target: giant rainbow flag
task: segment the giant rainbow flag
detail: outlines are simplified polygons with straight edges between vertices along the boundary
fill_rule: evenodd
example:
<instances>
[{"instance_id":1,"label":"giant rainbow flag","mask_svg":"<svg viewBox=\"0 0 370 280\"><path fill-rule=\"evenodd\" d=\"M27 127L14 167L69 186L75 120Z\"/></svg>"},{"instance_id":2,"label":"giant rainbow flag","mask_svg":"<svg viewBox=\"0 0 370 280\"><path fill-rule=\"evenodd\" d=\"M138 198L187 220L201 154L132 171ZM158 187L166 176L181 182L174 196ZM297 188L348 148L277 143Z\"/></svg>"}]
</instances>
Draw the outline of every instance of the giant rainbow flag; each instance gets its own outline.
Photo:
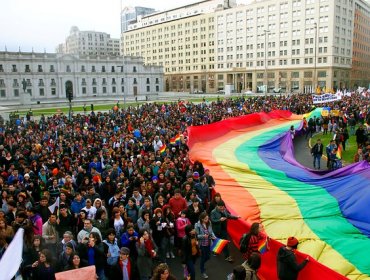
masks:
<instances>
[{"instance_id":1,"label":"giant rainbow flag","mask_svg":"<svg viewBox=\"0 0 370 280\"><path fill-rule=\"evenodd\" d=\"M287 111L274 111L268 114L261 113L229 119L208 125L188 128L190 153L191 160L199 160L209 169L216 182L216 191L221 193L223 199L232 213L240 215L242 219L229 221L229 233L234 242L238 242L242 234L248 230L252 222L262 222L268 235L272 238L269 242L269 250L262 257L262 266L258 273L265 279L277 279L276 266L276 255L279 248L289 236L295 236L300 240L298 258L301 262L307 253L314 259L301 271L299 279L370 279L370 217L369 213L370 197L370 165L366 162L357 163L328 173L312 170L301 165L294 159L294 147L288 130L293 124L299 133L301 126L302 116L295 115ZM305 117L321 114L321 110L317 109Z\"/></svg>"}]
</instances>

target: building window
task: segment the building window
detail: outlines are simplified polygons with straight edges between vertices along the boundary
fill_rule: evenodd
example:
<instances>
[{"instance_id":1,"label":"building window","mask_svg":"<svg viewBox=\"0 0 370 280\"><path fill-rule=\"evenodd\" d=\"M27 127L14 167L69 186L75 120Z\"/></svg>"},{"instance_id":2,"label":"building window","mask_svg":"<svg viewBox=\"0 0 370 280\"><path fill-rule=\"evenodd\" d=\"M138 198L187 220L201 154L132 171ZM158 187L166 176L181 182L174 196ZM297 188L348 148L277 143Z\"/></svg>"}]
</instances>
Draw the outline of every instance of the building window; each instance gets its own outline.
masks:
<instances>
[{"instance_id":1,"label":"building window","mask_svg":"<svg viewBox=\"0 0 370 280\"><path fill-rule=\"evenodd\" d=\"M310 71L305 71L304 73L304 77L307 78L312 78L312 72Z\"/></svg>"},{"instance_id":2,"label":"building window","mask_svg":"<svg viewBox=\"0 0 370 280\"><path fill-rule=\"evenodd\" d=\"M3 66L4 65L0 64L0 72L4 72Z\"/></svg>"},{"instance_id":3,"label":"building window","mask_svg":"<svg viewBox=\"0 0 370 280\"><path fill-rule=\"evenodd\" d=\"M116 82L115 78L112 78L112 85L115 85L116 83Z\"/></svg>"},{"instance_id":4,"label":"building window","mask_svg":"<svg viewBox=\"0 0 370 280\"><path fill-rule=\"evenodd\" d=\"M55 70L54 65L50 65L50 72L55 72Z\"/></svg>"},{"instance_id":5,"label":"building window","mask_svg":"<svg viewBox=\"0 0 370 280\"><path fill-rule=\"evenodd\" d=\"M51 86L56 86L56 84L55 79L51 79Z\"/></svg>"},{"instance_id":6,"label":"building window","mask_svg":"<svg viewBox=\"0 0 370 280\"><path fill-rule=\"evenodd\" d=\"M326 77L326 71L318 71L318 77L322 78L325 77Z\"/></svg>"},{"instance_id":7,"label":"building window","mask_svg":"<svg viewBox=\"0 0 370 280\"><path fill-rule=\"evenodd\" d=\"M137 80L138 79L134 78L133 84L137 84Z\"/></svg>"},{"instance_id":8,"label":"building window","mask_svg":"<svg viewBox=\"0 0 370 280\"><path fill-rule=\"evenodd\" d=\"M95 66L92 66L92 68L91 72L96 72Z\"/></svg>"},{"instance_id":9,"label":"building window","mask_svg":"<svg viewBox=\"0 0 370 280\"><path fill-rule=\"evenodd\" d=\"M121 92L124 93L124 86L121 87Z\"/></svg>"},{"instance_id":10,"label":"building window","mask_svg":"<svg viewBox=\"0 0 370 280\"><path fill-rule=\"evenodd\" d=\"M138 71L137 70L136 66L133 66L133 71L134 73Z\"/></svg>"},{"instance_id":11,"label":"building window","mask_svg":"<svg viewBox=\"0 0 370 280\"><path fill-rule=\"evenodd\" d=\"M14 89L14 97L19 97L19 89Z\"/></svg>"},{"instance_id":12,"label":"building window","mask_svg":"<svg viewBox=\"0 0 370 280\"><path fill-rule=\"evenodd\" d=\"M299 72L292 72L291 75L292 78L299 78Z\"/></svg>"},{"instance_id":13,"label":"building window","mask_svg":"<svg viewBox=\"0 0 370 280\"><path fill-rule=\"evenodd\" d=\"M96 94L97 92L97 88L95 87L93 87L93 94Z\"/></svg>"},{"instance_id":14,"label":"building window","mask_svg":"<svg viewBox=\"0 0 370 280\"><path fill-rule=\"evenodd\" d=\"M112 93L116 93L116 87L114 85L112 88Z\"/></svg>"},{"instance_id":15,"label":"building window","mask_svg":"<svg viewBox=\"0 0 370 280\"><path fill-rule=\"evenodd\" d=\"M25 65L25 72L31 72L30 67L29 65Z\"/></svg>"},{"instance_id":16,"label":"building window","mask_svg":"<svg viewBox=\"0 0 370 280\"><path fill-rule=\"evenodd\" d=\"M106 87L103 87L102 90L105 95L107 92L107 91Z\"/></svg>"},{"instance_id":17,"label":"building window","mask_svg":"<svg viewBox=\"0 0 370 280\"><path fill-rule=\"evenodd\" d=\"M17 68L16 65L12 65L12 72L17 72Z\"/></svg>"},{"instance_id":18,"label":"building window","mask_svg":"<svg viewBox=\"0 0 370 280\"><path fill-rule=\"evenodd\" d=\"M56 88L51 88L51 95L54 96L56 95Z\"/></svg>"},{"instance_id":19,"label":"building window","mask_svg":"<svg viewBox=\"0 0 370 280\"><path fill-rule=\"evenodd\" d=\"M150 86L147 86L146 89L147 92L150 92Z\"/></svg>"},{"instance_id":20,"label":"building window","mask_svg":"<svg viewBox=\"0 0 370 280\"><path fill-rule=\"evenodd\" d=\"M92 85L96 85L97 83L96 82L96 78L93 78L92 81Z\"/></svg>"},{"instance_id":21,"label":"building window","mask_svg":"<svg viewBox=\"0 0 370 280\"><path fill-rule=\"evenodd\" d=\"M66 68L66 72L71 72L71 70L70 65L67 65Z\"/></svg>"},{"instance_id":22,"label":"building window","mask_svg":"<svg viewBox=\"0 0 370 280\"><path fill-rule=\"evenodd\" d=\"M86 94L87 90L86 91L86 87L82 87L82 94Z\"/></svg>"},{"instance_id":23,"label":"building window","mask_svg":"<svg viewBox=\"0 0 370 280\"><path fill-rule=\"evenodd\" d=\"M102 81L102 85L106 85L107 83L106 82L106 78L103 78Z\"/></svg>"},{"instance_id":24,"label":"building window","mask_svg":"<svg viewBox=\"0 0 370 280\"><path fill-rule=\"evenodd\" d=\"M42 65L38 65L38 72L43 72Z\"/></svg>"},{"instance_id":25,"label":"building window","mask_svg":"<svg viewBox=\"0 0 370 280\"><path fill-rule=\"evenodd\" d=\"M121 84L124 84L124 78L121 78Z\"/></svg>"},{"instance_id":26,"label":"building window","mask_svg":"<svg viewBox=\"0 0 370 280\"><path fill-rule=\"evenodd\" d=\"M105 70L105 66L102 66L102 72L107 72Z\"/></svg>"},{"instance_id":27,"label":"building window","mask_svg":"<svg viewBox=\"0 0 370 280\"><path fill-rule=\"evenodd\" d=\"M111 68L111 72L115 72L115 67L113 65Z\"/></svg>"},{"instance_id":28,"label":"building window","mask_svg":"<svg viewBox=\"0 0 370 280\"><path fill-rule=\"evenodd\" d=\"M160 86L156 85L156 92L159 92L159 87Z\"/></svg>"},{"instance_id":29,"label":"building window","mask_svg":"<svg viewBox=\"0 0 370 280\"><path fill-rule=\"evenodd\" d=\"M5 98L6 97L6 93L5 89L1 89L3 90L0 90L0 96L1 98Z\"/></svg>"},{"instance_id":30,"label":"building window","mask_svg":"<svg viewBox=\"0 0 370 280\"><path fill-rule=\"evenodd\" d=\"M39 94L40 96L44 96L45 95L44 92L44 88L40 88L39 90Z\"/></svg>"},{"instance_id":31,"label":"building window","mask_svg":"<svg viewBox=\"0 0 370 280\"><path fill-rule=\"evenodd\" d=\"M83 64L81 67L81 72L85 72L85 66Z\"/></svg>"},{"instance_id":32,"label":"building window","mask_svg":"<svg viewBox=\"0 0 370 280\"><path fill-rule=\"evenodd\" d=\"M146 80L146 84L150 84L150 78L147 78Z\"/></svg>"},{"instance_id":33,"label":"building window","mask_svg":"<svg viewBox=\"0 0 370 280\"><path fill-rule=\"evenodd\" d=\"M159 84L159 78L156 78L156 82L154 83Z\"/></svg>"},{"instance_id":34,"label":"building window","mask_svg":"<svg viewBox=\"0 0 370 280\"><path fill-rule=\"evenodd\" d=\"M39 84L38 85L39 87L43 87L44 85L43 79L39 79Z\"/></svg>"}]
</instances>

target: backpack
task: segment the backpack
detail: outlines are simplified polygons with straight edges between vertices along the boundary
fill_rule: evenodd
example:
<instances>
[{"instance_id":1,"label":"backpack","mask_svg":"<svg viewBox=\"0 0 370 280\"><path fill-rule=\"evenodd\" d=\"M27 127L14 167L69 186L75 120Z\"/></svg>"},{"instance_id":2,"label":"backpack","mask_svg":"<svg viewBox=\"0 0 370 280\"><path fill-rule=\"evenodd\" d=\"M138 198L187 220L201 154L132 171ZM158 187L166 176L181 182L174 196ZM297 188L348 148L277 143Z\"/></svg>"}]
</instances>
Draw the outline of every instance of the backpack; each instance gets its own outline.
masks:
<instances>
[{"instance_id":1,"label":"backpack","mask_svg":"<svg viewBox=\"0 0 370 280\"><path fill-rule=\"evenodd\" d=\"M249 233L247 234L243 234L243 235L240 240L239 244L240 246L239 251L242 253L246 253L248 248L251 235Z\"/></svg>"}]
</instances>

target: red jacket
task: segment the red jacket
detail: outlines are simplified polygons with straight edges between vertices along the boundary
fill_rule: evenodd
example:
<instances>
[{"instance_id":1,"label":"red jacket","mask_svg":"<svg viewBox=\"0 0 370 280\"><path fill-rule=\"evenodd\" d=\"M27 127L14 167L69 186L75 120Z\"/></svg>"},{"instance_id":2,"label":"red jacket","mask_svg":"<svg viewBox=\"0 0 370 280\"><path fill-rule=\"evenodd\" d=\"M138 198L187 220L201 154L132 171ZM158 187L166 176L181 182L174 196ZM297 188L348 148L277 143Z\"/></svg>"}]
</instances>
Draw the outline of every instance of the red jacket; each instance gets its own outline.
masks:
<instances>
[{"instance_id":1,"label":"red jacket","mask_svg":"<svg viewBox=\"0 0 370 280\"><path fill-rule=\"evenodd\" d=\"M173 197L169 200L169 204L171 208L173 213L174 213L176 218L180 216L180 212L187 209L187 205L186 200L182 197L181 197L177 199L174 197Z\"/></svg>"}]
</instances>

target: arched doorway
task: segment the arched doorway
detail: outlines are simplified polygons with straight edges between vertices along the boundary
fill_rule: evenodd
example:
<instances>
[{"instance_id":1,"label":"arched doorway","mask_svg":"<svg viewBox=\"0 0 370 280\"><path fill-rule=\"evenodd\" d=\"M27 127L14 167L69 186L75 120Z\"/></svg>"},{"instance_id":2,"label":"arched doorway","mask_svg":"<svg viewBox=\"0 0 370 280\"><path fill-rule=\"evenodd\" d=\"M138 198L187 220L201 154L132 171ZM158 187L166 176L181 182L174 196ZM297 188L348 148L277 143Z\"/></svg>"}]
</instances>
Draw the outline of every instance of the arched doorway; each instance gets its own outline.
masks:
<instances>
[{"instance_id":1,"label":"arched doorway","mask_svg":"<svg viewBox=\"0 0 370 280\"><path fill-rule=\"evenodd\" d=\"M66 93L66 97L70 102L73 98L73 83L69 80L65 82L65 89Z\"/></svg>"}]
</instances>

